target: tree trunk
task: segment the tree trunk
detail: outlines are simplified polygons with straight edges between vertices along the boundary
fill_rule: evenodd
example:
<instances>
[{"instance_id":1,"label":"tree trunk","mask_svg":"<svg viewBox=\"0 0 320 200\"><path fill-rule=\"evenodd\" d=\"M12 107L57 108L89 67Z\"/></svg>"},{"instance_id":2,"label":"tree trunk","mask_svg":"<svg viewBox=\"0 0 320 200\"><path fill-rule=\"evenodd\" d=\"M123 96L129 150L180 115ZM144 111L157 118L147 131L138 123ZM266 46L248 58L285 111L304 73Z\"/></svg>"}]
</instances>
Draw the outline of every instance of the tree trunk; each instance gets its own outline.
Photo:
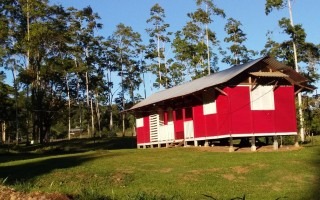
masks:
<instances>
[{"instance_id":1,"label":"tree trunk","mask_svg":"<svg viewBox=\"0 0 320 200\"><path fill-rule=\"evenodd\" d=\"M299 113L300 131L300 138L303 143L305 139L304 119L302 108L302 99L301 92L299 92L298 95L298 105ZM294 58L295 66L296 73L297 71L299 74L299 68L298 64L297 51L295 42L293 37L292 43L293 43ZM290 19L291 26L294 27L293 19L292 15L291 0L288 0L288 4ZM298 146L297 139L295 145Z\"/></svg>"},{"instance_id":2,"label":"tree trunk","mask_svg":"<svg viewBox=\"0 0 320 200\"><path fill-rule=\"evenodd\" d=\"M110 118L109 125L110 133L113 134L113 115L112 106L110 106L111 110L110 111Z\"/></svg>"},{"instance_id":3,"label":"tree trunk","mask_svg":"<svg viewBox=\"0 0 320 200\"><path fill-rule=\"evenodd\" d=\"M70 141L71 137L71 114L70 109L71 111L71 105L70 94L68 80L68 74L67 74L65 79L66 79L67 92L68 104L68 138Z\"/></svg>"},{"instance_id":4,"label":"tree trunk","mask_svg":"<svg viewBox=\"0 0 320 200\"><path fill-rule=\"evenodd\" d=\"M211 71L210 68L211 68L210 65L210 54L209 41L208 26L208 24L206 24L206 38L207 54L207 66L208 64L207 68L208 70L208 74L209 76ZM206 4L206 13L208 13L208 7Z\"/></svg>"},{"instance_id":5,"label":"tree trunk","mask_svg":"<svg viewBox=\"0 0 320 200\"><path fill-rule=\"evenodd\" d=\"M125 135L125 115L123 112L122 117L122 128L123 126L122 133L123 138Z\"/></svg>"},{"instance_id":6,"label":"tree trunk","mask_svg":"<svg viewBox=\"0 0 320 200\"><path fill-rule=\"evenodd\" d=\"M2 143L5 144L6 140L6 124L4 120L1 124L2 138Z\"/></svg>"},{"instance_id":7,"label":"tree trunk","mask_svg":"<svg viewBox=\"0 0 320 200\"><path fill-rule=\"evenodd\" d=\"M19 133L18 129L19 131L18 118L18 95L17 82L16 75L15 70L16 72L15 66L15 62L14 65L12 69L13 80L14 84L15 98L15 113L16 117L15 115L16 131L16 145L20 144L19 143Z\"/></svg>"},{"instance_id":8,"label":"tree trunk","mask_svg":"<svg viewBox=\"0 0 320 200\"><path fill-rule=\"evenodd\" d=\"M89 122L90 120L89 113L90 107L89 98L89 94L88 79L88 72L86 72L86 90L87 98L86 96L87 102L87 112L88 110L87 115L87 127L88 137L92 136L91 135L90 130L90 126Z\"/></svg>"},{"instance_id":9,"label":"tree trunk","mask_svg":"<svg viewBox=\"0 0 320 200\"><path fill-rule=\"evenodd\" d=\"M99 105L97 97L97 93L96 95L95 102L96 106L96 110L97 118L98 125L99 137L101 138L102 137L101 132L101 123L100 114Z\"/></svg>"},{"instance_id":10,"label":"tree trunk","mask_svg":"<svg viewBox=\"0 0 320 200\"><path fill-rule=\"evenodd\" d=\"M93 106L93 102L92 97L90 103L91 101L90 105L91 103L91 120L92 132L94 138L96 136L95 132L94 121L94 115Z\"/></svg>"}]
</instances>

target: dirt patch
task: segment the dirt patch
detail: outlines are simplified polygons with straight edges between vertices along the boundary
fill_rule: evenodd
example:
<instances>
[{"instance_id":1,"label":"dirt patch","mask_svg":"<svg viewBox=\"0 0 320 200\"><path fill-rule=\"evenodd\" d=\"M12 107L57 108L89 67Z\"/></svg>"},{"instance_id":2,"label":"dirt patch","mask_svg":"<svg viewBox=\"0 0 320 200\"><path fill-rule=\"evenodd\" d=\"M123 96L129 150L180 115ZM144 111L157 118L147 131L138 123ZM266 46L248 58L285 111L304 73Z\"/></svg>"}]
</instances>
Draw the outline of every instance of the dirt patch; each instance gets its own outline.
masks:
<instances>
[{"instance_id":1,"label":"dirt patch","mask_svg":"<svg viewBox=\"0 0 320 200\"><path fill-rule=\"evenodd\" d=\"M226 174L222 175L222 177L230 181L232 181L236 179L236 176L232 174Z\"/></svg>"},{"instance_id":2,"label":"dirt patch","mask_svg":"<svg viewBox=\"0 0 320 200\"><path fill-rule=\"evenodd\" d=\"M249 172L249 168L247 167L239 166L235 166L237 167L232 167L232 169L235 173L240 174L245 174Z\"/></svg>"},{"instance_id":3,"label":"dirt patch","mask_svg":"<svg viewBox=\"0 0 320 200\"><path fill-rule=\"evenodd\" d=\"M287 181L292 182L299 183L301 184L306 182L308 180L305 180L303 176L296 174L292 175L294 174L290 175L282 176L281 179Z\"/></svg>"},{"instance_id":4,"label":"dirt patch","mask_svg":"<svg viewBox=\"0 0 320 200\"><path fill-rule=\"evenodd\" d=\"M172 171L172 168L162 168L164 169L160 169L159 172L162 173L168 173Z\"/></svg>"},{"instance_id":5,"label":"dirt patch","mask_svg":"<svg viewBox=\"0 0 320 200\"><path fill-rule=\"evenodd\" d=\"M220 170L220 168L210 168L205 171L209 172L216 172Z\"/></svg>"},{"instance_id":6,"label":"dirt patch","mask_svg":"<svg viewBox=\"0 0 320 200\"><path fill-rule=\"evenodd\" d=\"M185 182L193 182L198 180L198 174L184 174L179 177L181 177L181 181L182 180Z\"/></svg>"},{"instance_id":7,"label":"dirt patch","mask_svg":"<svg viewBox=\"0 0 320 200\"><path fill-rule=\"evenodd\" d=\"M125 187L128 183L129 182L131 182L133 178L132 177L131 172L126 172L122 171L120 172L115 172L110 178L111 183L115 185L117 185L121 187Z\"/></svg>"},{"instance_id":8,"label":"dirt patch","mask_svg":"<svg viewBox=\"0 0 320 200\"><path fill-rule=\"evenodd\" d=\"M19 192L11 188L4 186L0 186L0 199L7 200L11 199L18 200L69 200L73 199L66 195L55 193L46 194L46 193L35 192L29 193Z\"/></svg>"},{"instance_id":9,"label":"dirt patch","mask_svg":"<svg viewBox=\"0 0 320 200\"><path fill-rule=\"evenodd\" d=\"M250 165L253 166L256 170L256 168L261 169L266 168L270 165L263 163L254 163Z\"/></svg>"}]
</instances>

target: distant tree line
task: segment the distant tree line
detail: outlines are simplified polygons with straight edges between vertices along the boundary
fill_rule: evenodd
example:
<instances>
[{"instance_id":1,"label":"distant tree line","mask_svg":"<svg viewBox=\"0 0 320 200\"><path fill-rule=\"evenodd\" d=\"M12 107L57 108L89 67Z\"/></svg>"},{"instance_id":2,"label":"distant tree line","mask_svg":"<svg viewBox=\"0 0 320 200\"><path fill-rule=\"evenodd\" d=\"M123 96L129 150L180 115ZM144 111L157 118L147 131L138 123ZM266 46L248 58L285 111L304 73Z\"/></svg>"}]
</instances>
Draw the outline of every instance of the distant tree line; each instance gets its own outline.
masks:
<instances>
[{"instance_id":1,"label":"distant tree line","mask_svg":"<svg viewBox=\"0 0 320 200\"><path fill-rule=\"evenodd\" d=\"M245 44L247 39L240 21L226 15L223 9L217 7L212 0L195 0L196 10L187 14L188 21L183 28L174 33L169 32L170 24L166 23L165 10L157 3L150 10L150 18L146 20L146 32L149 36L149 41L142 41L140 33L134 31L131 26L121 23L116 26L114 32L108 36L97 35L97 30L102 28L99 15L89 6L79 10L73 7L65 8L60 5L53 5L47 0L3 0L0 4L0 61L1 65L0 82L0 111L1 132L6 133L5 137L16 141L20 138L42 142L54 138L71 137L71 130L76 127L80 129L83 136L96 137L108 136L117 133L122 135L133 134L135 121L132 115L121 112L146 97L146 89L145 74L151 74L154 79L153 88L169 88L191 79L195 79L219 71L218 63L222 62L230 65L243 64L258 55L270 54L290 66L294 66L292 41L296 43L299 65L304 69L303 73L315 82L320 78L317 69L320 57L319 45L306 41L306 34L301 24L293 26L287 18L279 19L279 26L288 37L287 41L272 41L272 32L268 33L265 48L260 52L246 48ZM319 106L314 106L311 110L307 105L304 110L307 117L306 123L312 124L310 131L320 132L319 114ZM227 48L222 48L216 34L211 26L216 20L228 18L224 28L226 36L223 40L228 44ZM266 0L266 14L285 5L285 1ZM4 83L5 77L12 75L13 84ZM316 102L316 97L309 97L308 101ZM143 87L143 94L139 93L139 87ZM170 54L168 46L173 50Z\"/></svg>"}]
</instances>

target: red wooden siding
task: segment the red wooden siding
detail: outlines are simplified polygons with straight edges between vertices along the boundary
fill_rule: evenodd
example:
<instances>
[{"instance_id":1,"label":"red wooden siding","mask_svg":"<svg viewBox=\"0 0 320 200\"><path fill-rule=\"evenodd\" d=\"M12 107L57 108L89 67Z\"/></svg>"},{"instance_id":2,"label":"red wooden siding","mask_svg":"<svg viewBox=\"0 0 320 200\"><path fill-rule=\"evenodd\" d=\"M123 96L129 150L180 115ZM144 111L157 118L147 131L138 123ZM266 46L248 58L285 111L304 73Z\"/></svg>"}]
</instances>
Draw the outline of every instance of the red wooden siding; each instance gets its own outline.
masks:
<instances>
[{"instance_id":1,"label":"red wooden siding","mask_svg":"<svg viewBox=\"0 0 320 200\"><path fill-rule=\"evenodd\" d=\"M203 107L200 103L200 105L196 105L193 110L194 112L194 121L193 119L194 125L194 137L205 137L206 135L206 125L205 116L203 114Z\"/></svg>"},{"instance_id":2,"label":"red wooden siding","mask_svg":"<svg viewBox=\"0 0 320 200\"><path fill-rule=\"evenodd\" d=\"M250 101L250 86L239 86L232 88L225 88L224 90L228 95L219 94L216 100L217 106L217 114L203 115L203 105L196 105L194 108L194 121L195 137L207 137L232 134L270 133L281 132L296 132L296 121L294 91L292 86L279 86L274 92L275 110L251 110Z\"/></svg>"},{"instance_id":3,"label":"red wooden siding","mask_svg":"<svg viewBox=\"0 0 320 200\"><path fill-rule=\"evenodd\" d=\"M295 98L294 93L294 89L292 86L288 87L283 86L278 88L275 91L275 106L276 110L275 117L275 128L277 132L296 132L297 130L296 115Z\"/></svg>"},{"instance_id":4,"label":"red wooden siding","mask_svg":"<svg viewBox=\"0 0 320 200\"><path fill-rule=\"evenodd\" d=\"M293 86L280 86L274 90L274 110L252 110L250 102L250 86L238 86L236 87L227 87L222 90L228 95L217 92L211 95L217 95L216 100L216 107L217 113L204 115L203 112L203 105L199 102L192 107L177 109L173 108L173 116L175 139L184 139L184 121L193 120L194 126L194 138L200 138L220 136L243 134L248 135L256 133L270 134L277 133L289 133L296 132L297 127L296 120L295 99ZM150 143L150 136L149 117L144 117L144 126L137 129L137 139L138 143ZM164 111L164 124L168 124L169 118L169 111Z\"/></svg>"},{"instance_id":5,"label":"red wooden siding","mask_svg":"<svg viewBox=\"0 0 320 200\"><path fill-rule=\"evenodd\" d=\"M181 109L177 109L179 110L175 110L173 111L174 119L174 125L175 139L184 139L184 132L183 115L183 110Z\"/></svg>"},{"instance_id":6,"label":"red wooden siding","mask_svg":"<svg viewBox=\"0 0 320 200\"><path fill-rule=\"evenodd\" d=\"M230 131L234 134L248 133L252 133L251 115L250 100L250 88L248 87L243 87L239 86L241 87L236 87L229 91L228 95L230 99L230 103L231 123L231 129Z\"/></svg>"},{"instance_id":7,"label":"red wooden siding","mask_svg":"<svg viewBox=\"0 0 320 200\"><path fill-rule=\"evenodd\" d=\"M140 127L136 128L137 136L137 142L138 144L145 143L149 143L150 141L150 127L149 116L145 116L147 117L143 117L143 123L144 123L143 127Z\"/></svg>"},{"instance_id":8,"label":"red wooden siding","mask_svg":"<svg viewBox=\"0 0 320 200\"><path fill-rule=\"evenodd\" d=\"M200 105L195 106L193 110L194 112L194 120L193 118L194 126L194 136L197 137L201 137L216 136L217 134L217 114L212 114L204 115L203 112L203 105L200 104Z\"/></svg>"},{"instance_id":9,"label":"red wooden siding","mask_svg":"<svg viewBox=\"0 0 320 200\"><path fill-rule=\"evenodd\" d=\"M228 96L221 94L217 97L217 131L215 135L222 135L231 134L231 128L230 130L231 122L231 118L230 103L231 105L229 94L232 90L232 88L226 88L223 90L227 95L228 93Z\"/></svg>"}]
</instances>

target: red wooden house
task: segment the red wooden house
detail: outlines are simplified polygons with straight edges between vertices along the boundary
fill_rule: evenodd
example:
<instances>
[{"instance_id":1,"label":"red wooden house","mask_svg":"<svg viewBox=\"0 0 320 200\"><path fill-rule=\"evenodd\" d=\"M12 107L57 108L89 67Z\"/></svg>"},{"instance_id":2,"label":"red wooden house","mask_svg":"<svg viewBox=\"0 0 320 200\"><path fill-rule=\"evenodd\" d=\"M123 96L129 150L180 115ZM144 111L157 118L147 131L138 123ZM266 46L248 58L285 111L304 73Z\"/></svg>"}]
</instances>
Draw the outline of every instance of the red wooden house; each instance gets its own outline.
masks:
<instances>
[{"instance_id":1,"label":"red wooden house","mask_svg":"<svg viewBox=\"0 0 320 200\"><path fill-rule=\"evenodd\" d=\"M175 142L180 142L185 145L189 144L197 146L199 143L206 145L215 140L225 138L233 138L244 137L251 138L253 150L255 150L255 137L268 136L297 135L297 129L295 99L295 95L302 90L311 89L307 84L308 80L291 68L279 62L273 58L266 56L241 65L237 65L223 71L185 83L175 87L158 92L138 103L130 109L136 116L136 124L137 142L138 148L143 147L165 146Z\"/></svg>"}]
</instances>

